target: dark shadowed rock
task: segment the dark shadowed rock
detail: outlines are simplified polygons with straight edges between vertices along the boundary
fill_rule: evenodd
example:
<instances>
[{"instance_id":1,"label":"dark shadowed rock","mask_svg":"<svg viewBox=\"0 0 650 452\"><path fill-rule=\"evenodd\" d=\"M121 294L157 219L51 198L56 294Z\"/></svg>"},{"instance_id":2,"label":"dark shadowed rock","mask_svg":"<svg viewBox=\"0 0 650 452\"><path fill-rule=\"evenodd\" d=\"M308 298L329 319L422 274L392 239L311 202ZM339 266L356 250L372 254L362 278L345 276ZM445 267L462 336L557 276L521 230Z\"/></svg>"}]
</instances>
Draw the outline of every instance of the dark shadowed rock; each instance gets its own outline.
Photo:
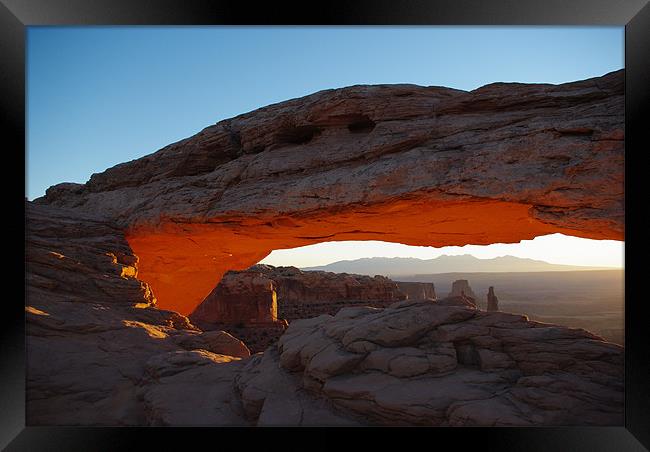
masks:
<instances>
[{"instance_id":1,"label":"dark shadowed rock","mask_svg":"<svg viewBox=\"0 0 650 452\"><path fill-rule=\"evenodd\" d=\"M190 316L191 320L198 324L216 323L249 325L274 323L278 321L276 283L261 272L253 270L248 270L241 272L228 272L214 289Z\"/></svg>"},{"instance_id":2,"label":"dark shadowed rock","mask_svg":"<svg viewBox=\"0 0 650 452\"><path fill-rule=\"evenodd\" d=\"M284 401L270 397L274 388L281 385L286 394L306 392L316 402L329 404L331 412L354 419L363 424L465 426L586 425L623 425L623 349L582 330L530 322L523 316L500 313L490 313L469 308L445 306L429 301L399 303L388 309L357 308L343 309L335 316L324 315L317 318L293 322L275 348L270 348L263 357L248 364L236 381L249 417L254 421L263 412L278 412ZM266 381L256 376L265 374Z\"/></svg>"},{"instance_id":3,"label":"dark shadowed rock","mask_svg":"<svg viewBox=\"0 0 650 452\"><path fill-rule=\"evenodd\" d=\"M408 296L406 297L411 300L432 299L436 298L435 288L433 283L411 282L406 282L396 281L397 286L401 292Z\"/></svg>"},{"instance_id":4,"label":"dark shadowed rock","mask_svg":"<svg viewBox=\"0 0 650 452\"><path fill-rule=\"evenodd\" d=\"M499 310L498 305L498 299L495 294L494 291L494 287L490 286L489 289L487 296L487 311L497 311Z\"/></svg>"},{"instance_id":5,"label":"dark shadowed rock","mask_svg":"<svg viewBox=\"0 0 650 452\"><path fill-rule=\"evenodd\" d=\"M469 284L468 280L457 280L452 283L452 289L446 298L453 298L460 297L464 298L471 303L475 305L478 298L471 288Z\"/></svg>"},{"instance_id":6,"label":"dark shadowed rock","mask_svg":"<svg viewBox=\"0 0 650 452\"><path fill-rule=\"evenodd\" d=\"M436 300L436 303L441 306L461 306L476 309L477 307L476 303L475 303L473 298L469 297L463 293L459 295L455 296L450 296L440 299Z\"/></svg>"}]
</instances>

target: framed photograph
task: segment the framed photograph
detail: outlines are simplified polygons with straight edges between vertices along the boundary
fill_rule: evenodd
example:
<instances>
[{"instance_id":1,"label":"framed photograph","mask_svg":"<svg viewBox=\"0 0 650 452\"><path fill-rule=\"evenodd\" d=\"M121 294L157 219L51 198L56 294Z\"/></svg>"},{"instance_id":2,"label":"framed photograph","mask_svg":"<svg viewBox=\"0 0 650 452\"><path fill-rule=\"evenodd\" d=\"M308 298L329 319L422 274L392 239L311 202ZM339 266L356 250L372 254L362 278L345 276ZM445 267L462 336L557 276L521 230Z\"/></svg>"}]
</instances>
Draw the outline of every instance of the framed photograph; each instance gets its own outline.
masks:
<instances>
[{"instance_id":1,"label":"framed photograph","mask_svg":"<svg viewBox=\"0 0 650 452\"><path fill-rule=\"evenodd\" d=\"M650 449L650 365L639 264L629 263L640 250L648 216L632 204L645 193L642 176L649 102L650 8L645 1L452 1L331 3L303 13L284 5L250 6L225 2L82 2L2 0L3 110L8 132L5 149L23 170L24 195L12 197L8 216L25 235L5 276L20 288L5 304L10 320L2 332L2 446L9 450L108 450L149 447L157 440L184 447L188 438L229 447L253 440L265 449L270 443L341 447L339 432L399 448L405 439L512 450L642 451ZM21 184L5 177L8 194Z\"/></svg>"}]
</instances>

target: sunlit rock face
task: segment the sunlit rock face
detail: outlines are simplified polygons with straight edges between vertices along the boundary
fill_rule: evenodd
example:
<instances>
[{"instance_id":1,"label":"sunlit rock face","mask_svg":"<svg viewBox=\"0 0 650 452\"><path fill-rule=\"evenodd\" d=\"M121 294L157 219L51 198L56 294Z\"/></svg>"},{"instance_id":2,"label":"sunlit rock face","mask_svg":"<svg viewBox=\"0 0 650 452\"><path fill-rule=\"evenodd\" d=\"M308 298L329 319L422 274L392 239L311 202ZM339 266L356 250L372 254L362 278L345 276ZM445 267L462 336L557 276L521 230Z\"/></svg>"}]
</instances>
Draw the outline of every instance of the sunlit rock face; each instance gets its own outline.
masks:
<instances>
[{"instance_id":1,"label":"sunlit rock face","mask_svg":"<svg viewBox=\"0 0 650 452\"><path fill-rule=\"evenodd\" d=\"M623 239L624 74L622 70L601 77L559 85L496 83L468 92L446 88L409 85L354 86L322 92L272 105L212 125L194 136L168 146L152 154L93 175L85 185L63 184L52 187L39 202L106 216L126 232L126 239L139 260L139 277L154 289L159 306L188 314L209 294L226 270L248 268L276 249L289 248L330 240L378 240L428 246L511 243L554 232L596 239Z\"/></svg>"},{"instance_id":2,"label":"sunlit rock face","mask_svg":"<svg viewBox=\"0 0 650 452\"><path fill-rule=\"evenodd\" d=\"M319 424L317 416L322 415L320 425L337 425L353 422L366 425L501 426L562 425L623 425L623 349L586 331L529 321L525 316L481 311L452 302L424 300L399 302L386 309L362 308L344 308L334 316L327 315L293 322L276 346L250 359L234 379L248 420L258 425Z\"/></svg>"},{"instance_id":3,"label":"sunlit rock face","mask_svg":"<svg viewBox=\"0 0 650 452\"><path fill-rule=\"evenodd\" d=\"M251 355L249 349L238 339L222 331L201 332L185 317L175 312L156 308L155 299L148 285L138 279L138 260L124 238L124 233L108 219L71 210L26 203L26 421L28 425L139 425L153 423L161 414L161 405L174 394L154 391L152 387L159 384L165 373L148 374L147 362L152 359L161 366L161 355L171 354L174 360L166 365L166 375L171 375L176 367L194 362L189 359L197 354L207 358L203 361L236 362ZM220 412L218 419L225 423L245 422L237 413L228 410ZM231 393L232 376L220 394ZM219 388L214 380L209 387L215 394ZM216 422L212 412L205 411L204 415ZM179 405L175 419L183 415Z\"/></svg>"}]
</instances>

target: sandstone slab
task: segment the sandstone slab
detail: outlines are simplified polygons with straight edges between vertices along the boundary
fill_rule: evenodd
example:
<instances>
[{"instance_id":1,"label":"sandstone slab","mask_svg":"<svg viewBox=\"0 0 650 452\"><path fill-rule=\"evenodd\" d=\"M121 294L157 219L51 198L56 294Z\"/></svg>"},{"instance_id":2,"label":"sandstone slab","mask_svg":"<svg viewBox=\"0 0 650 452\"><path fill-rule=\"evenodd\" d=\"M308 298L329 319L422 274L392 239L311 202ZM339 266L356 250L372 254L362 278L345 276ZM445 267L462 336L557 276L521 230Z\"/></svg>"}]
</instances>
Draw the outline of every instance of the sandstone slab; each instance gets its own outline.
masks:
<instances>
[{"instance_id":1,"label":"sandstone slab","mask_svg":"<svg viewBox=\"0 0 650 452\"><path fill-rule=\"evenodd\" d=\"M221 362L211 360L176 362L180 367L193 368L204 361L216 366L250 354L245 345L235 338L222 332L202 333L185 317L175 312L156 308L155 296L148 285L138 279L138 259L132 252L121 231L109 219L81 214L77 211L27 204L26 265L26 420L29 425L95 425L200 424L214 422L237 423L237 417L217 416L218 409L206 409L205 416L199 411L188 410L188 401L206 400L207 394L186 394L187 387L180 389L178 378L174 383L166 380L155 389L150 385L146 397L142 397L141 385L148 380L147 364L165 357L194 352L194 356L220 356ZM195 371L206 376L205 386L212 388L206 369ZM180 403L170 408L172 398ZM229 377L229 390L232 394L232 378Z\"/></svg>"},{"instance_id":2,"label":"sandstone slab","mask_svg":"<svg viewBox=\"0 0 650 452\"><path fill-rule=\"evenodd\" d=\"M364 310L353 308L334 316L325 316L292 323L283 337L258 360L249 362L237 382L238 390L244 394L250 389L246 374L262 374L274 381L267 383L271 389L278 381L272 372L283 372L282 389L289 385L341 416L368 424L393 425L482 426L569 425L623 425L623 348L604 341L585 331L530 322L525 317L497 312L483 312L467 307L448 306L425 300L418 302L398 303L392 308ZM419 334L395 334L390 325L414 325ZM364 342L372 347L347 347L350 332L355 332L352 344ZM422 318L425 311L428 327L420 330L413 318ZM266 397L263 384L258 384L255 389L262 399ZM382 329L370 327L377 322L381 323ZM252 410L253 419L259 410Z\"/></svg>"}]
</instances>

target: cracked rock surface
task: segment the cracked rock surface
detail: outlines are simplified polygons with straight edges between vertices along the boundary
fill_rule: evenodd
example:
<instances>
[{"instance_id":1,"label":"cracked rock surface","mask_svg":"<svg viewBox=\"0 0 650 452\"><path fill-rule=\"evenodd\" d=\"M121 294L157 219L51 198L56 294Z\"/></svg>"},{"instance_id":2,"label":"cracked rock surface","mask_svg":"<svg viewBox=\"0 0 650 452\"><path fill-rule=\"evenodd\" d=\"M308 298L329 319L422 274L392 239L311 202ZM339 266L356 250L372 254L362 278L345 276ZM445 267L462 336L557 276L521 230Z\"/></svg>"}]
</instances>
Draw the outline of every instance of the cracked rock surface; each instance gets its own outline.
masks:
<instances>
[{"instance_id":1,"label":"cracked rock surface","mask_svg":"<svg viewBox=\"0 0 650 452\"><path fill-rule=\"evenodd\" d=\"M481 311L463 306L443 306L431 301L399 302L387 309L361 308L344 308L335 316L324 315L311 319L293 322L274 349L252 359L242 371L236 382L249 417L268 420L263 414L283 411L279 406L287 402L272 397L276 386L281 387L283 394L305 393L337 414L364 424L464 426L585 425L623 425L623 349L586 331L529 321L525 316Z\"/></svg>"},{"instance_id":2,"label":"cracked rock surface","mask_svg":"<svg viewBox=\"0 0 650 452\"><path fill-rule=\"evenodd\" d=\"M182 353L226 363L234 362L251 355L248 348L239 340L222 331L202 332L192 325L187 318L175 312L156 308L154 296L147 284L137 279L137 261L119 229L106 219L72 211L27 203L26 280L26 349L27 360L26 416L28 425L139 425L159 422L165 401L169 401L170 391L163 394L153 386L170 385L168 373L144 372L153 367L161 368L163 357L174 356L178 365ZM183 404L179 403L165 420L169 422L183 419L181 411ZM207 410L204 419L193 418L199 425L216 421ZM180 393L176 396L188 401L189 395ZM243 419L234 415L234 419L243 424ZM141 391L141 385L149 387L148 391ZM218 420L227 423L223 415Z\"/></svg>"}]
</instances>

